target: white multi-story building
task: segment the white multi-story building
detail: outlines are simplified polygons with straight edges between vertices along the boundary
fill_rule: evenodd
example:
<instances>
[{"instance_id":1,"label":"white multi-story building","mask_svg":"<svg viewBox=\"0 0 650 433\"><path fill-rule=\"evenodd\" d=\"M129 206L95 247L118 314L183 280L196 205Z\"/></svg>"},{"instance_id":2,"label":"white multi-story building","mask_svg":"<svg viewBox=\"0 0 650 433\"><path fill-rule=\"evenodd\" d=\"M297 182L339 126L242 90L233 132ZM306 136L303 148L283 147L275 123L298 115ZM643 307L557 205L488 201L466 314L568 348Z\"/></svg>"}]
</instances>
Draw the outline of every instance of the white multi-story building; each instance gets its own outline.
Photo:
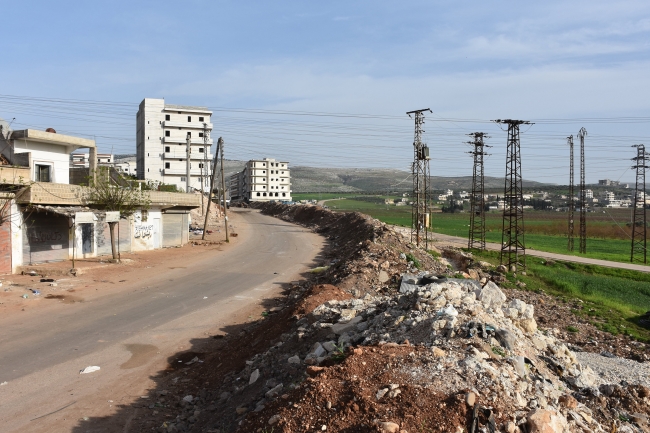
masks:
<instances>
[{"instance_id":1,"label":"white multi-story building","mask_svg":"<svg viewBox=\"0 0 650 433\"><path fill-rule=\"evenodd\" d=\"M588 189L586 190L585 191L585 198L590 199L594 199L593 190Z\"/></svg>"},{"instance_id":2,"label":"white multi-story building","mask_svg":"<svg viewBox=\"0 0 650 433\"><path fill-rule=\"evenodd\" d=\"M213 141L208 135L212 128L211 118L212 112L205 107L186 106L166 104L164 99L145 98L141 103L137 115L137 130L136 134L137 154L137 179L175 185L179 190L187 191L187 189L209 191L210 178L212 166L212 155L211 148ZM188 182L187 175L187 139L189 135L190 141L190 177Z\"/></svg>"},{"instance_id":3,"label":"white multi-story building","mask_svg":"<svg viewBox=\"0 0 650 433\"><path fill-rule=\"evenodd\" d=\"M268 201L272 200L285 201L292 201L291 192L290 171L288 166L288 162L284 162L269 158L265 158L261 160L251 160L247 162L244 170L231 176L230 181L230 194L233 199L244 199L250 201Z\"/></svg>"}]
</instances>

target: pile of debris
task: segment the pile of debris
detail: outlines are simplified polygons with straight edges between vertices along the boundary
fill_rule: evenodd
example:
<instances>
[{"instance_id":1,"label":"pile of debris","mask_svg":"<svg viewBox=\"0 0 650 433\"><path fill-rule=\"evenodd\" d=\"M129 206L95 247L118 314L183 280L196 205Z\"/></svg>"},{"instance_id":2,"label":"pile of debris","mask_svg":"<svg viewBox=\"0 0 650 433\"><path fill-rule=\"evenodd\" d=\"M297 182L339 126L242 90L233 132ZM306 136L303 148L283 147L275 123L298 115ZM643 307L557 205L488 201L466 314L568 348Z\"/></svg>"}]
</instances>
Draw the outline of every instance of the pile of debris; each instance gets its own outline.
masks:
<instances>
[{"instance_id":1,"label":"pile of debris","mask_svg":"<svg viewBox=\"0 0 650 433\"><path fill-rule=\"evenodd\" d=\"M265 205L263 211L307 226L327 235L331 243L324 269L314 277L317 282L338 283L317 285L307 282L293 285L286 293L284 306L236 335L225 336L221 350L225 357L205 357L205 362L185 367L182 382L176 372L168 388L160 392L152 410L166 417L159 432L293 432L297 431L462 432L496 431L511 432L648 432L650 376L629 373L614 382L607 373L609 357L598 361L597 375L587 363L594 361L570 350L552 331L538 327L534 305L517 298L526 292L509 291L509 300L498 284L504 277L487 263L475 262L462 252L445 251L446 260L414 247L408 240L384 224L360 214L338 214L316 207ZM466 278L453 278L455 265ZM219 372L222 362L231 362L226 372ZM239 364L229 359L247 353Z\"/></svg>"}]
</instances>

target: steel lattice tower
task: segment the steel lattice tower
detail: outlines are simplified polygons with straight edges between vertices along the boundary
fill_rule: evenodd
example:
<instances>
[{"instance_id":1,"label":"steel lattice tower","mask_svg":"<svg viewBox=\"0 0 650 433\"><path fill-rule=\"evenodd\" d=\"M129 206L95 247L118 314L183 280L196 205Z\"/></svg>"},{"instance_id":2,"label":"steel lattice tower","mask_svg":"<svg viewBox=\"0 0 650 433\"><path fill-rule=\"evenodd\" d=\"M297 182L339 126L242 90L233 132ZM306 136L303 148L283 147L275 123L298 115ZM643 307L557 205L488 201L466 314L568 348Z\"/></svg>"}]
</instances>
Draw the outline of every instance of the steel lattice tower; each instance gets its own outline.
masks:
<instances>
[{"instance_id":1,"label":"steel lattice tower","mask_svg":"<svg viewBox=\"0 0 650 433\"><path fill-rule=\"evenodd\" d=\"M507 124L508 130L505 183L504 194L504 205L502 231L502 240L500 258L501 264L507 266L509 270L522 268L526 269L525 256L524 223L523 198L521 165L520 146L520 125L524 124L529 125L533 123L520 120L505 119L494 121L500 124Z\"/></svg>"},{"instance_id":2,"label":"steel lattice tower","mask_svg":"<svg viewBox=\"0 0 650 433\"><path fill-rule=\"evenodd\" d=\"M485 250L485 206L484 183L484 156L487 155L484 151L484 147L489 147L484 144L484 139L489 137L481 132L476 132L468 135L475 139L467 143L474 145L474 151L469 152L473 157L474 163L473 167L472 190L470 198L470 223L468 249L476 248L481 250Z\"/></svg>"},{"instance_id":3,"label":"steel lattice tower","mask_svg":"<svg viewBox=\"0 0 650 433\"><path fill-rule=\"evenodd\" d=\"M587 238L586 227L586 202L585 179L585 166L584 145L584 141L587 131L584 127L579 130L578 136L580 140L580 253L586 253L586 242Z\"/></svg>"},{"instance_id":4,"label":"steel lattice tower","mask_svg":"<svg viewBox=\"0 0 650 433\"><path fill-rule=\"evenodd\" d=\"M420 247L422 233L424 233L424 245L428 250L428 237L427 230L429 214L430 198L430 178L429 149L422 141L422 137L424 121L424 112L431 111L429 108L407 112L410 118L413 113L415 121L415 129L413 146L414 148L414 160L412 166L413 192L412 218L411 231L411 241Z\"/></svg>"},{"instance_id":5,"label":"steel lattice tower","mask_svg":"<svg viewBox=\"0 0 650 433\"><path fill-rule=\"evenodd\" d=\"M568 251L574 251L574 212L575 208L574 197L574 166L573 135L572 135L567 138L567 143L570 149L570 164L569 187L568 214L568 243L567 247Z\"/></svg>"},{"instance_id":6,"label":"steel lattice tower","mask_svg":"<svg viewBox=\"0 0 650 433\"><path fill-rule=\"evenodd\" d=\"M631 257L631 262L635 261L640 262L642 256L642 263L647 263L646 244L647 226L645 206L645 170L649 167L646 164L648 158L645 154L645 148L643 144L632 146L637 148L637 156L631 159L636 163L632 168L636 169L636 183L634 199L632 234Z\"/></svg>"}]
</instances>

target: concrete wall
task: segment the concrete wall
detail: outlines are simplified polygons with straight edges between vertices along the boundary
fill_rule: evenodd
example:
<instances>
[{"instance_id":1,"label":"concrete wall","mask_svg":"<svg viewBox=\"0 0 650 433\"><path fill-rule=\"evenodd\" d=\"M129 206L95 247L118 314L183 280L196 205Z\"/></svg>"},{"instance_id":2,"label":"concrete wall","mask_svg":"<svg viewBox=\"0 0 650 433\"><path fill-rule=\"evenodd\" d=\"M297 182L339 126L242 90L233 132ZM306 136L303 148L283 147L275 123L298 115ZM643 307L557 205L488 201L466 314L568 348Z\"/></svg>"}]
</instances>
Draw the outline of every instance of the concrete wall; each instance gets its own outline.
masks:
<instances>
[{"instance_id":1,"label":"concrete wall","mask_svg":"<svg viewBox=\"0 0 650 433\"><path fill-rule=\"evenodd\" d=\"M14 142L14 154L31 152L32 165L30 176L30 180L35 181L35 169L36 165L49 165L51 168L51 182L65 184L69 183L69 168L70 164L69 157L68 148L60 145L37 142L26 139L16 139Z\"/></svg>"},{"instance_id":2,"label":"concrete wall","mask_svg":"<svg viewBox=\"0 0 650 433\"><path fill-rule=\"evenodd\" d=\"M144 211L146 214L146 221L143 217L143 211L136 211L132 217L131 236L131 245L132 251L141 251L162 248L162 214L160 208L151 207L148 211Z\"/></svg>"},{"instance_id":3,"label":"concrete wall","mask_svg":"<svg viewBox=\"0 0 650 433\"><path fill-rule=\"evenodd\" d=\"M16 272L17 268L23 264L23 235L22 231L23 223L23 215L15 201L12 201L11 210L11 236L12 258L12 273Z\"/></svg>"}]
</instances>

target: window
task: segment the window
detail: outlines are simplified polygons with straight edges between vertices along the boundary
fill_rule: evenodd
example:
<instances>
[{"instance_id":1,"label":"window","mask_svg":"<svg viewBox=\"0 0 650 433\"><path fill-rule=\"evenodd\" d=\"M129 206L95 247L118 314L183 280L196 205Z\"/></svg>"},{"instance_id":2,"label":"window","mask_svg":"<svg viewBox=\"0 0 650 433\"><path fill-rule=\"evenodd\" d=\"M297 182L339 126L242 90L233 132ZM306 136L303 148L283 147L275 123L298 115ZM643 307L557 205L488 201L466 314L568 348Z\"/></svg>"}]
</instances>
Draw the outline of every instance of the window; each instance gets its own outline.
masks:
<instances>
[{"instance_id":1,"label":"window","mask_svg":"<svg viewBox=\"0 0 650 433\"><path fill-rule=\"evenodd\" d=\"M276 197L278 197L278 193L276 191L275 196Z\"/></svg>"},{"instance_id":2,"label":"window","mask_svg":"<svg viewBox=\"0 0 650 433\"><path fill-rule=\"evenodd\" d=\"M260 192L257 192L256 196L257 195L259 197L261 195Z\"/></svg>"},{"instance_id":3,"label":"window","mask_svg":"<svg viewBox=\"0 0 650 433\"><path fill-rule=\"evenodd\" d=\"M170 147L168 146L165 147L165 152L168 153L170 152Z\"/></svg>"},{"instance_id":4,"label":"window","mask_svg":"<svg viewBox=\"0 0 650 433\"><path fill-rule=\"evenodd\" d=\"M165 132L165 137L170 137L170 131L168 130L166 131Z\"/></svg>"},{"instance_id":5,"label":"window","mask_svg":"<svg viewBox=\"0 0 650 433\"><path fill-rule=\"evenodd\" d=\"M49 165L38 165L38 163L35 167L35 181L40 182L51 182L51 166Z\"/></svg>"},{"instance_id":6,"label":"window","mask_svg":"<svg viewBox=\"0 0 650 433\"><path fill-rule=\"evenodd\" d=\"M186 177L181 177L180 180L182 182L186 182Z\"/></svg>"},{"instance_id":7,"label":"window","mask_svg":"<svg viewBox=\"0 0 650 433\"><path fill-rule=\"evenodd\" d=\"M191 139L191 132L187 132L187 137L190 137Z\"/></svg>"},{"instance_id":8,"label":"window","mask_svg":"<svg viewBox=\"0 0 650 433\"><path fill-rule=\"evenodd\" d=\"M170 169L170 163L168 162L165 163L165 168L168 169Z\"/></svg>"},{"instance_id":9,"label":"window","mask_svg":"<svg viewBox=\"0 0 650 433\"><path fill-rule=\"evenodd\" d=\"M204 148L199 148L199 153L204 153Z\"/></svg>"},{"instance_id":10,"label":"window","mask_svg":"<svg viewBox=\"0 0 650 433\"><path fill-rule=\"evenodd\" d=\"M265 193L264 191L263 196L266 197L267 195L266 191Z\"/></svg>"},{"instance_id":11,"label":"window","mask_svg":"<svg viewBox=\"0 0 650 433\"><path fill-rule=\"evenodd\" d=\"M141 218L143 222L147 222L148 218L148 210L141 210L141 212L142 218Z\"/></svg>"},{"instance_id":12,"label":"window","mask_svg":"<svg viewBox=\"0 0 650 433\"><path fill-rule=\"evenodd\" d=\"M286 193L283 192L282 195L282 197L286 197Z\"/></svg>"},{"instance_id":13,"label":"window","mask_svg":"<svg viewBox=\"0 0 650 433\"><path fill-rule=\"evenodd\" d=\"M165 120L168 121L170 120L170 115L168 114L165 115Z\"/></svg>"},{"instance_id":14,"label":"window","mask_svg":"<svg viewBox=\"0 0 650 433\"><path fill-rule=\"evenodd\" d=\"M199 121L202 122L204 121L204 117L199 117Z\"/></svg>"},{"instance_id":15,"label":"window","mask_svg":"<svg viewBox=\"0 0 650 433\"><path fill-rule=\"evenodd\" d=\"M264 171L262 171L263 174L267 174L266 173L265 169Z\"/></svg>"},{"instance_id":16,"label":"window","mask_svg":"<svg viewBox=\"0 0 650 433\"><path fill-rule=\"evenodd\" d=\"M188 122L191 122L191 116L188 116L187 120L188 118Z\"/></svg>"},{"instance_id":17,"label":"window","mask_svg":"<svg viewBox=\"0 0 650 433\"><path fill-rule=\"evenodd\" d=\"M203 168L204 164L203 166L203 163L199 163L199 168Z\"/></svg>"},{"instance_id":18,"label":"window","mask_svg":"<svg viewBox=\"0 0 650 433\"><path fill-rule=\"evenodd\" d=\"M199 137L203 137L204 136L203 133L200 132L199 135Z\"/></svg>"},{"instance_id":19,"label":"window","mask_svg":"<svg viewBox=\"0 0 650 433\"><path fill-rule=\"evenodd\" d=\"M147 153L147 156L149 156L149 153Z\"/></svg>"}]
</instances>

